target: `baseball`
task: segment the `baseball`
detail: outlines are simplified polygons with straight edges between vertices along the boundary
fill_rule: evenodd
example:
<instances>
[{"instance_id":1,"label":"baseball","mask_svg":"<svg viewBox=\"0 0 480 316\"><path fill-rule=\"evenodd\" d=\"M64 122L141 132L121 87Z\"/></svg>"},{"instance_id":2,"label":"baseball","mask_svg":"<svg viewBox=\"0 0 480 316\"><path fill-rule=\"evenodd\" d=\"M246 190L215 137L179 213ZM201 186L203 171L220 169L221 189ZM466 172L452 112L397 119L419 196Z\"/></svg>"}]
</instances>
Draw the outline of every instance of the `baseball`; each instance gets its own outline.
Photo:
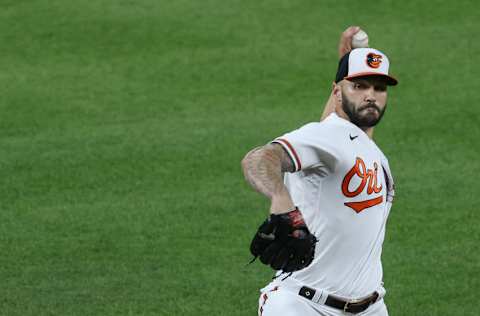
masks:
<instances>
[{"instance_id":1,"label":"baseball","mask_svg":"<svg viewBox=\"0 0 480 316\"><path fill-rule=\"evenodd\" d=\"M352 48L362 48L369 47L368 42L368 36L364 31L360 29L353 37L352 40Z\"/></svg>"}]
</instances>

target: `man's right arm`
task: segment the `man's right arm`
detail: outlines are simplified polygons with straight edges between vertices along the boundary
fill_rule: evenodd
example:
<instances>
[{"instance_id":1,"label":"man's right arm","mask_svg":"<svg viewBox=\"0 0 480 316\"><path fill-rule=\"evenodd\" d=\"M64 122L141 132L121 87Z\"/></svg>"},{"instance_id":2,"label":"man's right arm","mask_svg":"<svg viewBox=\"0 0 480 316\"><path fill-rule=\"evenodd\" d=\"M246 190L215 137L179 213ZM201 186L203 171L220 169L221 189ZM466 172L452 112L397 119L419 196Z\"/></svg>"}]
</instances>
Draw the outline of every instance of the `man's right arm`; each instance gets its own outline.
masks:
<instances>
[{"instance_id":1,"label":"man's right arm","mask_svg":"<svg viewBox=\"0 0 480 316\"><path fill-rule=\"evenodd\" d=\"M353 37L361 28L357 26L350 26L341 34L338 46L338 55L339 59L352 50L352 46L351 45ZM334 112L337 104L332 91L326 104L320 120L321 121L329 115Z\"/></svg>"},{"instance_id":2,"label":"man's right arm","mask_svg":"<svg viewBox=\"0 0 480 316\"><path fill-rule=\"evenodd\" d=\"M274 214L286 213L294 209L295 206L283 181L283 172L294 172L295 168L291 158L279 144L272 143L252 150L246 155L242 161L242 166L245 178L253 188L271 200L270 212Z\"/></svg>"}]
</instances>

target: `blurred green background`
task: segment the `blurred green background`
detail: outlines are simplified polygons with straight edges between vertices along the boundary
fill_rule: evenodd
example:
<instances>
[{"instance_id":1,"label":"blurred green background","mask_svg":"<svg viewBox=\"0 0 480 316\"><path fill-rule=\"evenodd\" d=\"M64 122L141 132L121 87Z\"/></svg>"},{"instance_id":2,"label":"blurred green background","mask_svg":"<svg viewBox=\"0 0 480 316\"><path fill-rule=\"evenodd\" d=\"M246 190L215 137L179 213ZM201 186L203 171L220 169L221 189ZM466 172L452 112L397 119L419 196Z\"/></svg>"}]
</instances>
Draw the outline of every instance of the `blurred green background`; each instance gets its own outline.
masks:
<instances>
[{"instance_id":1,"label":"blurred green background","mask_svg":"<svg viewBox=\"0 0 480 316\"><path fill-rule=\"evenodd\" d=\"M267 214L268 202L244 183L240 162L246 151L309 121L318 120L330 91L337 63L337 44L340 33L349 25L360 25L370 34L370 44L389 54L392 72L401 83L389 92L389 109L374 138L389 158L397 183L397 197L388 225L383 257L388 307L391 315L478 315L480 256L478 249L479 233L480 114L478 16L480 5L477 1L319 1L267 0L263 1L177 0L78 0L0 0L0 315L256 315L258 290L268 282L273 272L258 263L245 267L250 258L248 247L253 232Z\"/></svg>"}]
</instances>

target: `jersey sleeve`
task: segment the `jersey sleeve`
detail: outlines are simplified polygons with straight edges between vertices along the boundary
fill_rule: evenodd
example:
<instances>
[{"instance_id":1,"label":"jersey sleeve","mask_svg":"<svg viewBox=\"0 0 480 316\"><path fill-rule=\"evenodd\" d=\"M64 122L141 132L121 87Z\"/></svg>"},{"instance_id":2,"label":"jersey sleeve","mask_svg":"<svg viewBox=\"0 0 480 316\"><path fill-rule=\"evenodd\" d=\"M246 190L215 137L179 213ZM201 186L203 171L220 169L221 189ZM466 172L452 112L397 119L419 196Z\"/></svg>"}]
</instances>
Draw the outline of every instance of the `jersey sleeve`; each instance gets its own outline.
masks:
<instances>
[{"instance_id":1,"label":"jersey sleeve","mask_svg":"<svg viewBox=\"0 0 480 316\"><path fill-rule=\"evenodd\" d=\"M273 140L272 143L280 144L289 155L293 163L295 168L294 172L308 169L314 167L324 166L331 169L334 168L339 156L337 147L333 143L334 136L330 134L328 127L321 123L309 123L296 130L285 134Z\"/></svg>"}]
</instances>

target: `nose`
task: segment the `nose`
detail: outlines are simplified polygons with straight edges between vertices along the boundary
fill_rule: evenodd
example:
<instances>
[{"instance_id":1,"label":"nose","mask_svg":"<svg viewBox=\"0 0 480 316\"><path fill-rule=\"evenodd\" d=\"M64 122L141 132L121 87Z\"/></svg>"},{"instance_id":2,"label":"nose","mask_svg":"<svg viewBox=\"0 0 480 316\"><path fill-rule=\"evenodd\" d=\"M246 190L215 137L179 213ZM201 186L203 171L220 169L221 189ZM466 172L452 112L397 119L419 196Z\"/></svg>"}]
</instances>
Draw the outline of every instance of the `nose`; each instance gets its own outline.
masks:
<instances>
[{"instance_id":1,"label":"nose","mask_svg":"<svg viewBox=\"0 0 480 316\"><path fill-rule=\"evenodd\" d=\"M366 89L365 94L364 100L367 102L371 103L375 103L376 102L375 91L373 87L368 88L370 89Z\"/></svg>"}]
</instances>

